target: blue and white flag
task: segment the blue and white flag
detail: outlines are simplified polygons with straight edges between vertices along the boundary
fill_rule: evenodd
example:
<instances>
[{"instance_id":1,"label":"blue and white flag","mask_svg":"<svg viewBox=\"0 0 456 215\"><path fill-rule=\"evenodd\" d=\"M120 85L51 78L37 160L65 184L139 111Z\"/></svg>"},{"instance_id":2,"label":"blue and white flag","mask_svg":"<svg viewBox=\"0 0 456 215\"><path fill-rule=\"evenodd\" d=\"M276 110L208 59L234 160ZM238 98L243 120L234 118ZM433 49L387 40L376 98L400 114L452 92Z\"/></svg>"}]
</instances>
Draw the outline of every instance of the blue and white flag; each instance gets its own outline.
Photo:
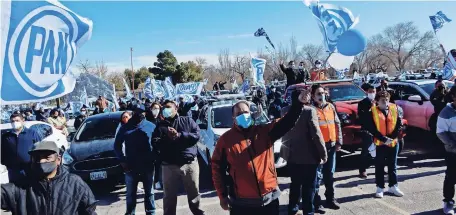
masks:
<instances>
[{"instance_id":1,"label":"blue and white flag","mask_svg":"<svg viewBox=\"0 0 456 215\"><path fill-rule=\"evenodd\" d=\"M79 114L82 107L83 107L84 103L82 102L76 102L72 101L74 102L69 102L71 109L72 113L75 115Z\"/></svg>"},{"instance_id":2,"label":"blue and white flag","mask_svg":"<svg viewBox=\"0 0 456 215\"><path fill-rule=\"evenodd\" d=\"M443 69L442 76L443 79L446 80L454 81L456 78L456 57L453 57L450 51L446 57L446 63Z\"/></svg>"},{"instance_id":3,"label":"blue and white flag","mask_svg":"<svg viewBox=\"0 0 456 215\"><path fill-rule=\"evenodd\" d=\"M153 93L152 92L152 88L151 79L149 76L145 82L144 89L143 88L143 93L145 97L145 98L154 99Z\"/></svg>"},{"instance_id":4,"label":"blue and white flag","mask_svg":"<svg viewBox=\"0 0 456 215\"><path fill-rule=\"evenodd\" d=\"M84 89L80 97L80 101L88 107L90 107L88 97L87 92L84 86Z\"/></svg>"},{"instance_id":5,"label":"blue and white flag","mask_svg":"<svg viewBox=\"0 0 456 215\"><path fill-rule=\"evenodd\" d=\"M165 90L162 85L162 81L153 79L151 79L151 85L152 93L154 97L161 98L165 97L166 93Z\"/></svg>"},{"instance_id":6,"label":"blue and white flag","mask_svg":"<svg viewBox=\"0 0 456 215\"><path fill-rule=\"evenodd\" d=\"M204 85L204 82L190 82L186 83L180 83L176 85L176 95L181 95L185 94L190 95L200 95Z\"/></svg>"},{"instance_id":7,"label":"blue and white flag","mask_svg":"<svg viewBox=\"0 0 456 215\"><path fill-rule=\"evenodd\" d=\"M247 93L250 88L250 84L248 79L245 79L238 91L238 92Z\"/></svg>"},{"instance_id":8,"label":"blue and white flag","mask_svg":"<svg viewBox=\"0 0 456 215\"><path fill-rule=\"evenodd\" d=\"M262 37L262 36L266 37L267 40L271 46L275 49L275 47L269 37L265 30L263 28L259 28L254 34L255 37Z\"/></svg>"},{"instance_id":9,"label":"blue and white flag","mask_svg":"<svg viewBox=\"0 0 456 215\"><path fill-rule=\"evenodd\" d=\"M330 4L321 3L317 0L304 0L304 3L311 9L312 13L316 19L324 39L324 44L327 51L331 53L335 51L338 40L341 35L348 30L354 27L359 21L358 17L354 17L351 11L346 8Z\"/></svg>"},{"instance_id":10,"label":"blue and white flag","mask_svg":"<svg viewBox=\"0 0 456 215\"><path fill-rule=\"evenodd\" d=\"M130 88L125 79L123 78L124 85L126 93L126 99L129 100L132 98L133 98L133 96L130 90Z\"/></svg>"},{"instance_id":11,"label":"blue and white flag","mask_svg":"<svg viewBox=\"0 0 456 215\"><path fill-rule=\"evenodd\" d=\"M0 1L1 32L0 69L0 98L2 105L44 101L60 97L73 91L77 80L68 70L78 50L91 36L93 25L91 21L78 15L56 1Z\"/></svg>"},{"instance_id":12,"label":"blue and white flag","mask_svg":"<svg viewBox=\"0 0 456 215\"><path fill-rule=\"evenodd\" d=\"M254 84L255 85L257 85L263 88L265 88L264 71L265 71L266 61L267 60L255 57L252 57L251 61L252 69L252 76Z\"/></svg>"},{"instance_id":13,"label":"blue and white flag","mask_svg":"<svg viewBox=\"0 0 456 215\"><path fill-rule=\"evenodd\" d=\"M436 32L443 27L445 23L448 23L452 21L452 20L447 17L442 11L440 11L436 13L437 14L433 16L429 16L432 26L435 32Z\"/></svg>"},{"instance_id":14,"label":"blue and white flag","mask_svg":"<svg viewBox=\"0 0 456 215\"><path fill-rule=\"evenodd\" d=\"M166 94L165 98L174 98L176 94L175 92L175 88L172 81L171 77L166 77L164 81L162 83L163 87L165 90Z\"/></svg>"}]
</instances>

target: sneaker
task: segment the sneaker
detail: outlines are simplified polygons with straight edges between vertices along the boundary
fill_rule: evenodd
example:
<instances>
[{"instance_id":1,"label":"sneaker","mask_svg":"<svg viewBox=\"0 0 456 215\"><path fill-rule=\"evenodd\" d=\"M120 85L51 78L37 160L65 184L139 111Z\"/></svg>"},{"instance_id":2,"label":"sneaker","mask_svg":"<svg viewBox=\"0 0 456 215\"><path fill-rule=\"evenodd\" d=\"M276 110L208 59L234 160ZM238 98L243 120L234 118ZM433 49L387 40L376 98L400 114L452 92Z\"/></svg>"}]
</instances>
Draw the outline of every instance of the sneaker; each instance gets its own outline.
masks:
<instances>
[{"instance_id":1,"label":"sneaker","mask_svg":"<svg viewBox=\"0 0 456 215\"><path fill-rule=\"evenodd\" d=\"M447 201L449 202L444 202L443 208L443 212L448 215L452 215L456 214L454 212L454 201Z\"/></svg>"},{"instance_id":2,"label":"sneaker","mask_svg":"<svg viewBox=\"0 0 456 215\"><path fill-rule=\"evenodd\" d=\"M377 198L383 198L384 194L382 193L384 192L383 188L377 187L377 190L375 196Z\"/></svg>"},{"instance_id":3,"label":"sneaker","mask_svg":"<svg viewBox=\"0 0 456 215\"><path fill-rule=\"evenodd\" d=\"M323 209L325 208L321 205L317 206L315 206L315 213L321 214L325 214L327 212Z\"/></svg>"},{"instance_id":4,"label":"sneaker","mask_svg":"<svg viewBox=\"0 0 456 215\"><path fill-rule=\"evenodd\" d=\"M336 199L331 199L333 200L326 201L326 208L332 209L335 210L339 210L340 208L339 204Z\"/></svg>"},{"instance_id":5,"label":"sneaker","mask_svg":"<svg viewBox=\"0 0 456 215\"><path fill-rule=\"evenodd\" d=\"M399 188L397 184L395 185L394 186L389 188L388 192L393 194L394 195L398 197L400 197L404 196L404 194Z\"/></svg>"}]
</instances>

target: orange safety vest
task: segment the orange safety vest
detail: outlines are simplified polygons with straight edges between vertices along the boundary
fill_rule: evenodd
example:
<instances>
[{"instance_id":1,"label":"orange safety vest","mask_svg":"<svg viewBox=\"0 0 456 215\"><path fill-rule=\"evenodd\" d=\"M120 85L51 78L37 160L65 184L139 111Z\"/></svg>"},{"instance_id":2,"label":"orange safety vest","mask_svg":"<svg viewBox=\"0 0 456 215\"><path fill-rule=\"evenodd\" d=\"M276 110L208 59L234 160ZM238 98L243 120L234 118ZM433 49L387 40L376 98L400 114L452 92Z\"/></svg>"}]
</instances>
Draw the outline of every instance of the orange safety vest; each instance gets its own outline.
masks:
<instances>
[{"instance_id":1,"label":"orange safety vest","mask_svg":"<svg viewBox=\"0 0 456 215\"><path fill-rule=\"evenodd\" d=\"M327 104L324 108L320 108L316 107L318 117L319 121L319 126L323 136L325 143L338 141L337 140L336 130L335 119L335 112L330 104Z\"/></svg>"},{"instance_id":2,"label":"orange safety vest","mask_svg":"<svg viewBox=\"0 0 456 215\"><path fill-rule=\"evenodd\" d=\"M397 122L397 118L398 110L396 105L394 104L390 104L389 107L388 115L386 117L376 105L372 105L372 114L376 128L382 135L387 136L391 134L394 130L396 126ZM378 146L383 145L383 142L379 140L374 137L374 144ZM390 147L394 147L397 143L397 139L394 139Z\"/></svg>"}]
</instances>

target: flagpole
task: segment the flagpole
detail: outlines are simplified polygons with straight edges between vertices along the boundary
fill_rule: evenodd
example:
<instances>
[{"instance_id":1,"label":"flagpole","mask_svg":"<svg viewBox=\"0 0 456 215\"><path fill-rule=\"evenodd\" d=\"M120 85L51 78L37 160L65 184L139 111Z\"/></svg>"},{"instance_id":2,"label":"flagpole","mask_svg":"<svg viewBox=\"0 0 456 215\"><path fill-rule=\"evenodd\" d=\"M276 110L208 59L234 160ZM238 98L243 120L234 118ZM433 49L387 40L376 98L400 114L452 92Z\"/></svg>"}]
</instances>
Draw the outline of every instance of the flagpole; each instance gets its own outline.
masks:
<instances>
[{"instance_id":1,"label":"flagpole","mask_svg":"<svg viewBox=\"0 0 456 215\"><path fill-rule=\"evenodd\" d=\"M131 86L133 94L133 97L136 98L135 92L134 89L134 73L133 62L132 57L133 49L132 47L130 48L131 54L131 63L132 79L131 84L132 84Z\"/></svg>"}]
</instances>

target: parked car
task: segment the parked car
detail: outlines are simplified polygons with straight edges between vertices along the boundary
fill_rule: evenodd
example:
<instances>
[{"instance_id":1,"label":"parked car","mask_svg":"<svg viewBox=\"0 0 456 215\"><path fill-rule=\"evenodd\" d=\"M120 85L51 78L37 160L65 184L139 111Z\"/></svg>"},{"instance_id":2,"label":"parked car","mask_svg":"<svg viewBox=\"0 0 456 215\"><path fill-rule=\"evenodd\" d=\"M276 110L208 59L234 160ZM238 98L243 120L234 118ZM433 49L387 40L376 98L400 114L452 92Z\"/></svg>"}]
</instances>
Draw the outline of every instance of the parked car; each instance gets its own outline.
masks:
<instances>
[{"instance_id":1,"label":"parked car","mask_svg":"<svg viewBox=\"0 0 456 215\"><path fill-rule=\"evenodd\" d=\"M329 80L331 81L311 82L293 85L288 88L285 95L287 100L290 101L291 93L298 87L306 85L319 84L325 88L329 88L330 98L334 103L338 116L342 124L343 144L342 148L347 151L353 152L361 147L361 137L360 133L361 129L357 112L357 107L359 102L366 97L366 93L358 86L350 80ZM405 136L405 132L400 135L400 151L405 145L403 138ZM403 120L403 124L407 126L407 120Z\"/></svg>"},{"instance_id":2,"label":"parked car","mask_svg":"<svg viewBox=\"0 0 456 215\"><path fill-rule=\"evenodd\" d=\"M197 122L200 128L200 134L201 138L198 146L199 153L207 164L210 165L210 158L211 158L217 142L220 136L231 128L233 124L232 113L232 105L237 102L242 95L236 94L238 95L232 95L232 98L227 97L222 101L217 101L213 102L203 109L198 118ZM251 111L255 118L255 124L264 124L271 123L264 111L259 111L256 105L250 102ZM277 169L286 166L286 161L279 157L281 143L280 139L274 143L274 149L275 165Z\"/></svg>"},{"instance_id":3,"label":"parked car","mask_svg":"<svg viewBox=\"0 0 456 215\"><path fill-rule=\"evenodd\" d=\"M25 127L31 129L35 130L44 138L43 140L55 141L58 147L61 148L62 152L69 148L70 146L65 135L59 130L55 128L51 125L47 123L39 121L25 121L24 124ZM2 133L6 131L7 130L12 129L12 127L11 123L0 124L0 129Z\"/></svg>"},{"instance_id":4,"label":"parked car","mask_svg":"<svg viewBox=\"0 0 456 215\"><path fill-rule=\"evenodd\" d=\"M392 97L397 105L403 108L404 114L404 119L406 119L408 123L408 126L419 128L427 131L431 131L430 130L428 123L431 116L434 112L434 108L430 101L430 95L435 88L436 79L424 79L420 80L412 80L393 82L389 82L389 87L393 89L394 93ZM452 87L454 83L450 81L444 81L448 88Z\"/></svg>"},{"instance_id":5,"label":"parked car","mask_svg":"<svg viewBox=\"0 0 456 215\"><path fill-rule=\"evenodd\" d=\"M105 182L103 181L116 182L121 181L124 177L124 173L116 156L114 150L114 141L116 130L120 122L120 117L123 112L109 112L88 117L74 134L70 148L63 154L63 164L69 167L70 172L78 175L87 182Z\"/></svg>"},{"instance_id":6,"label":"parked car","mask_svg":"<svg viewBox=\"0 0 456 215\"><path fill-rule=\"evenodd\" d=\"M60 130L58 130L49 124L44 122L38 121L26 121L24 125L27 128L35 130L45 139L42 140L47 140L56 142L57 146L61 149L62 153L70 147L66 137ZM9 182L8 171L4 165L0 165L0 184L4 184ZM13 128L10 123L0 124L0 129L2 134L8 130Z\"/></svg>"}]
</instances>

